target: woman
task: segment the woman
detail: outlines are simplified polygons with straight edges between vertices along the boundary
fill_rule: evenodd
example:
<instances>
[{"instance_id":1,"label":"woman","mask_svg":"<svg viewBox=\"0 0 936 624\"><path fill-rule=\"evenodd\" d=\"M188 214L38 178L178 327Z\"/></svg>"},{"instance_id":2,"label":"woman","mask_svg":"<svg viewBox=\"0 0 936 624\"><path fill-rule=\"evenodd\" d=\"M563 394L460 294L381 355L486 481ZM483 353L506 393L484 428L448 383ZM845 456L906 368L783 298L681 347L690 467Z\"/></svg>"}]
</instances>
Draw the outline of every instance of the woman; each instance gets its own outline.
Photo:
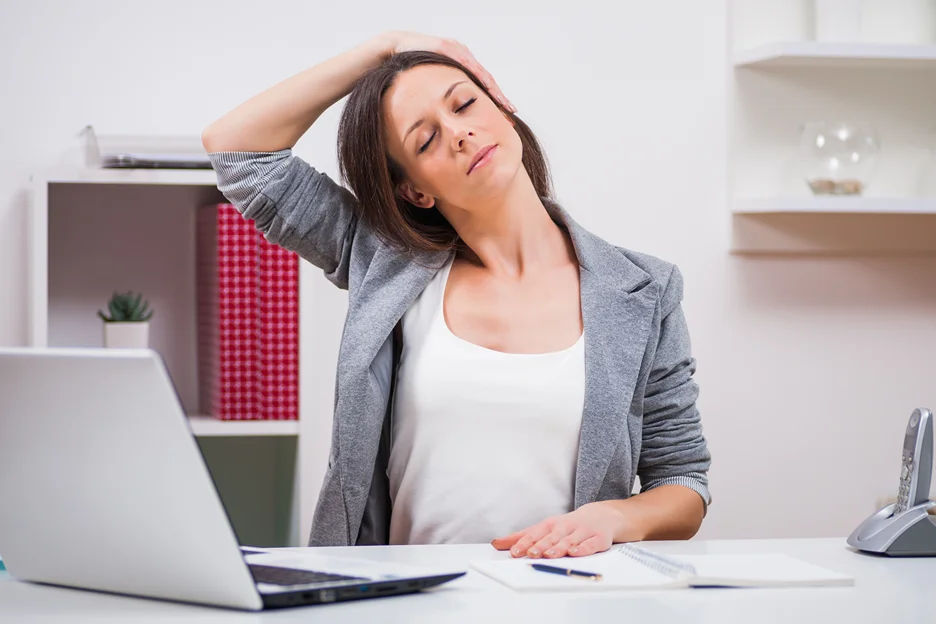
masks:
<instances>
[{"instance_id":1,"label":"woman","mask_svg":"<svg viewBox=\"0 0 936 624\"><path fill-rule=\"evenodd\" d=\"M349 291L349 307L340 348L332 445L309 545L491 542L518 557L580 556L607 550L613 542L689 538L697 532L710 500L706 475L711 461L695 404L694 362L681 306L682 278L672 264L609 244L577 224L553 198L545 157L532 133L486 71L458 42L393 30L285 80L235 108L203 131L203 143L218 174L219 188L269 239L323 269L330 282ZM351 92L339 126L339 163L350 192L290 153L291 148L328 107ZM640 476L641 494L631 496L636 476Z\"/></svg>"}]
</instances>

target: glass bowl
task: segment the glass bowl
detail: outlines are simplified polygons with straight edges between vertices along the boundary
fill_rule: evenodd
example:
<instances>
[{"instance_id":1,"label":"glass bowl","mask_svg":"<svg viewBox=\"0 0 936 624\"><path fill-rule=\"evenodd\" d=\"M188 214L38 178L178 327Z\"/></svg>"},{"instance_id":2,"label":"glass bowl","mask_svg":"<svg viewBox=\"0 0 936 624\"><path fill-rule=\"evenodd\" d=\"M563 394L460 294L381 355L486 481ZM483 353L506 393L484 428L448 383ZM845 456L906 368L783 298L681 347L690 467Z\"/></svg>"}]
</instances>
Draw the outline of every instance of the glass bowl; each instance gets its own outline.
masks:
<instances>
[{"instance_id":1,"label":"glass bowl","mask_svg":"<svg viewBox=\"0 0 936 624\"><path fill-rule=\"evenodd\" d=\"M806 183L815 195L861 195L866 188L874 170L879 149L879 142L874 127L867 123L836 121L815 121L802 124L800 138L800 154Z\"/></svg>"}]
</instances>

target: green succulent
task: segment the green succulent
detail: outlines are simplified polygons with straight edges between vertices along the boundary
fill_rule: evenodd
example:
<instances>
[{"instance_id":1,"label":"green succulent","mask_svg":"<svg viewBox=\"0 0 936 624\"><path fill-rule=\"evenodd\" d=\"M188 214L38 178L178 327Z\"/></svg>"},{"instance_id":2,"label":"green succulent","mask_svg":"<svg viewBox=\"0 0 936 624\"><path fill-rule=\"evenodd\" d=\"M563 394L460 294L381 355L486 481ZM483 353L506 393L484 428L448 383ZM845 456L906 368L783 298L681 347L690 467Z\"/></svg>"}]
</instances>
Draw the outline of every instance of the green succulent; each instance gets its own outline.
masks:
<instances>
[{"instance_id":1,"label":"green succulent","mask_svg":"<svg viewBox=\"0 0 936 624\"><path fill-rule=\"evenodd\" d=\"M131 292L121 293L115 292L111 297L108 303L108 308L111 316L105 315L102 311L98 310L98 316L106 322L140 322L147 321L153 316L153 311L148 311L148 302L142 300L142 295Z\"/></svg>"}]
</instances>

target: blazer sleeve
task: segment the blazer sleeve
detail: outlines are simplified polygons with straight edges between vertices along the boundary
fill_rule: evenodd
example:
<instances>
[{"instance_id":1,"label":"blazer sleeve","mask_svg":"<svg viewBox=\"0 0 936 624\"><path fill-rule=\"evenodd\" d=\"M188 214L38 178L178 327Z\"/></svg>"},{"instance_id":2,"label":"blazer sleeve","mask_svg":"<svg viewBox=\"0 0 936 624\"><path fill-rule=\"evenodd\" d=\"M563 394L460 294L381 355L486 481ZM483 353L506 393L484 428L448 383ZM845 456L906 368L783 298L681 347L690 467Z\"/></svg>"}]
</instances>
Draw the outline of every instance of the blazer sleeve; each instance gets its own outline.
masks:
<instances>
[{"instance_id":1,"label":"blazer sleeve","mask_svg":"<svg viewBox=\"0 0 936 624\"><path fill-rule=\"evenodd\" d=\"M293 252L324 271L325 276L339 288L347 289L351 250L358 224L355 207L356 200L352 193L292 153L291 148L273 152L249 152L241 151L211 152L207 155L217 175L218 189L246 218L252 220L268 241Z\"/></svg>"},{"instance_id":2,"label":"blazer sleeve","mask_svg":"<svg viewBox=\"0 0 936 624\"><path fill-rule=\"evenodd\" d=\"M690 488L702 497L706 510L711 501L707 475L712 460L702 430L700 415L696 405L698 386L692 379L697 364L691 353L690 337L681 304L683 289L682 275L674 265L662 296L662 319L659 339L644 395L643 412L642 446L638 462L638 472L642 492L664 485L676 484Z\"/></svg>"}]
</instances>

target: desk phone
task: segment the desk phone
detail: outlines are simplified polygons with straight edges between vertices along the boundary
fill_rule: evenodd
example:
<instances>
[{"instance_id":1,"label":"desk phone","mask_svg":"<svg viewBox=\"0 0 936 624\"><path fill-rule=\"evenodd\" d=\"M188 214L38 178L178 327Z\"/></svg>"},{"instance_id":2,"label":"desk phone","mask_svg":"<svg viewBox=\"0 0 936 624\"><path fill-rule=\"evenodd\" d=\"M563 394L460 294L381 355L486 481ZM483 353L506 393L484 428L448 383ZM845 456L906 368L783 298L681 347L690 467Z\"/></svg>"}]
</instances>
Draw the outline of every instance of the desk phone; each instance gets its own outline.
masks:
<instances>
[{"instance_id":1,"label":"desk phone","mask_svg":"<svg viewBox=\"0 0 936 624\"><path fill-rule=\"evenodd\" d=\"M936 505L929 497L933 465L933 414L929 409L917 408L910 416L903 441L900 476L897 494L897 502L884 507L863 521L847 539L849 545L862 551L892 556L915 556L936 555L936 523L928 511Z\"/></svg>"}]
</instances>

